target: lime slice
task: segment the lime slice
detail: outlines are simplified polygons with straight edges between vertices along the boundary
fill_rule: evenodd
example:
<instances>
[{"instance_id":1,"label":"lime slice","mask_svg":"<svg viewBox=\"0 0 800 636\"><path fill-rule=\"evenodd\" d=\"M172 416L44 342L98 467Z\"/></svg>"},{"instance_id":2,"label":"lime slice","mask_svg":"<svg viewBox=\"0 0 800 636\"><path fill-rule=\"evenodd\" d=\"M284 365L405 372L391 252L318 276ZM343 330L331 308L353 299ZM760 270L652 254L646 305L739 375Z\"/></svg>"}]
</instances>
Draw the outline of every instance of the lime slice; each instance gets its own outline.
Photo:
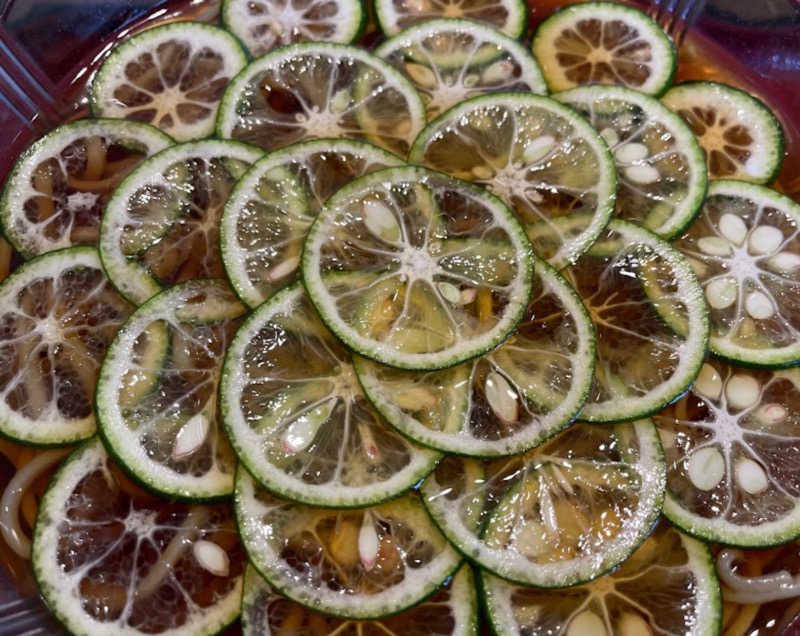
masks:
<instances>
[{"instance_id":1,"label":"lime slice","mask_svg":"<svg viewBox=\"0 0 800 636\"><path fill-rule=\"evenodd\" d=\"M205 137L213 132L219 101L227 84L246 65L246 55L237 40L226 31L203 23L180 21L149 29L127 39L115 48L99 68L91 85L89 97L93 113L97 116L125 119L154 124L180 142Z\"/></svg>"},{"instance_id":2,"label":"lime slice","mask_svg":"<svg viewBox=\"0 0 800 636\"><path fill-rule=\"evenodd\" d=\"M468 363L440 371L426 372L403 371L358 358L355 367L366 394L389 422L414 440L431 447L470 456L500 456L527 450L564 427L577 415L588 395L593 376L595 349L593 326L579 298L561 276L544 263L536 262L532 296L526 312L516 331L500 348Z\"/></svg>"},{"instance_id":3,"label":"lime slice","mask_svg":"<svg viewBox=\"0 0 800 636\"><path fill-rule=\"evenodd\" d=\"M583 84L614 84L627 86L649 94L660 95L670 84L677 67L677 52L672 42L656 22L640 11L631 7L609 2L586 2L565 7L554 13L539 25L533 39L532 48L552 91L561 91Z\"/></svg>"},{"instance_id":4,"label":"lime slice","mask_svg":"<svg viewBox=\"0 0 800 636\"><path fill-rule=\"evenodd\" d=\"M513 209L526 227L536 253L559 269L573 261L595 241L607 223L614 209L616 174L613 160L605 143L589 123L572 109L546 97L532 95L496 94L471 99L450 109L426 127L415 141L409 156L410 160L459 178L483 184Z\"/></svg>"},{"instance_id":5,"label":"lime slice","mask_svg":"<svg viewBox=\"0 0 800 636\"><path fill-rule=\"evenodd\" d=\"M331 43L307 42L285 47L267 54L249 64L231 83L223 97L218 117L217 134L222 137L243 140L271 151L308 138L354 138L368 141L404 157L413 140L424 125L425 115L422 101L411 83L398 71L379 58L360 48Z\"/></svg>"},{"instance_id":6,"label":"lime slice","mask_svg":"<svg viewBox=\"0 0 800 636\"><path fill-rule=\"evenodd\" d=\"M764 103L745 92L726 85L712 82L686 82L673 87L663 97L664 104L685 119L706 152L709 175L713 178L729 178L769 184L778 174L784 157L784 135L780 122Z\"/></svg>"},{"instance_id":7,"label":"lime slice","mask_svg":"<svg viewBox=\"0 0 800 636\"><path fill-rule=\"evenodd\" d=\"M737 181L712 181L702 213L674 245L686 256L700 281L710 309L711 334L710 345L714 352L731 360L758 366L792 365L800 361L800 241L798 235L800 205L787 197L764 187Z\"/></svg>"},{"instance_id":8,"label":"lime slice","mask_svg":"<svg viewBox=\"0 0 800 636\"><path fill-rule=\"evenodd\" d=\"M575 108L588 119L609 145L617 167L618 181L616 204L616 216L640 224L667 240L680 233L689 224L701 207L707 188L707 174L703 151L688 126L656 99L634 90L619 86L593 86L577 88L558 94L555 98Z\"/></svg>"},{"instance_id":9,"label":"lime slice","mask_svg":"<svg viewBox=\"0 0 800 636\"><path fill-rule=\"evenodd\" d=\"M40 505L33 542L33 568L40 590L50 609L72 634L84 636L113 633L122 636L161 634L169 636L209 635L217 633L238 617L245 557L235 526L233 512L229 506L195 506L161 501L137 490L120 473L97 438L82 445L68 458L51 483Z\"/></svg>"},{"instance_id":10,"label":"lime slice","mask_svg":"<svg viewBox=\"0 0 800 636\"><path fill-rule=\"evenodd\" d=\"M241 321L245 308L222 281L197 280L184 283L157 295L138 309L119 332L109 349L101 370L96 399L100 431L112 453L133 477L150 489L168 496L189 499L209 499L231 494L233 487L234 455L220 429L217 405L219 375L226 346Z\"/></svg>"},{"instance_id":11,"label":"lime slice","mask_svg":"<svg viewBox=\"0 0 800 636\"><path fill-rule=\"evenodd\" d=\"M95 250L87 246L49 252L21 266L0 285L0 427L4 435L26 443L51 445L72 443L95 434L95 423L92 404L98 374L107 346L133 309L116 291L106 278Z\"/></svg>"},{"instance_id":12,"label":"lime slice","mask_svg":"<svg viewBox=\"0 0 800 636\"><path fill-rule=\"evenodd\" d=\"M709 359L703 366L691 392L656 416L655 420L664 446L668 470L668 491L665 512L672 521L692 534L721 543L752 547L769 546L792 539L800 533L800 478L791 459L800 437L796 413L800 399L800 370L759 371L733 366Z\"/></svg>"},{"instance_id":13,"label":"lime slice","mask_svg":"<svg viewBox=\"0 0 800 636\"><path fill-rule=\"evenodd\" d=\"M522 0L375 0L375 13L381 29L387 36L393 36L402 30L416 24L439 18L465 18L492 26L512 38L519 38L526 30L528 9Z\"/></svg>"},{"instance_id":14,"label":"lime slice","mask_svg":"<svg viewBox=\"0 0 800 636\"><path fill-rule=\"evenodd\" d=\"M310 229L303 253L303 275L310 297L325 323L344 343L362 355L399 368L426 370L451 366L495 347L509 335L525 312L533 278L533 257L522 227L498 199L466 183L415 166L385 169L363 177L340 189L328 202ZM469 303L461 303L464 290L472 297Z\"/></svg>"},{"instance_id":15,"label":"lime slice","mask_svg":"<svg viewBox=\"0 0 800 636\"><path fill-rule=\"evenodd\" d=\"M509 580L539 587L564 587L591 580L625 560L650 531L661 510L665 480L663 456L655 428L649 420L605 426L578 423L528 453L481 464L478 460L450 457L427 478L422 488L425 503L436 524L459 550L486 569Z\"/></svg>"},{"instance_id":16,"label":"lime slice","mask_svg":"<svg viewBox=\"0 0 800 636\"><path fill-rule=\"evenodd\" d=\"M303 41L324 41L348 43L358 39L366 23L367 14L363 0L316 0L309 2L302 0L285 1L281 0L222 0L221 17L224 24L246 47L253 57L258 57L277 47Z\"/></svg>"},{"instance_id":17,"label":"lime slice","mask_svg":"<svg viewBox=\"0 0 800 636\"><path fill-rule=\"evenodd\" d=\"M102 211L112 191L137 164L147 157L171 145L173 140L155 128L139 123L100 119L78 121L58 127L33 144L19 157L6 181L0 203L0 218L5 236L25 258L74 245L93 244L97 241Z\"/></svg>"},{"instance_id":18,"label":"lime slice","mask_svg":"<svg viewBox=\"0 0 800 636\"><path fill-rule=\"evenodd\" d=\"M487 613L496 634L563 634L567 636L643 636L652 634L673 635L713 636L720 633L721 603L719 588L711 554L704 545L662 524L618 570L589 584L567 590L553 591L518 587L484 572L481 576Z\"/></svg>"},{"instance_id":19,"label":"lime slice","mask_svg":"<svg viewBox=\"0 0 800 636\"><path fill-rule=\"evenodd\" d=\"M251 562L275 589L293 601L327 614L354 619L375 619L399 613L435 592L460 563L460 557L431 522L418 496L413 493L380 505L354 510L347 510L310 507L275 498L259 488L247 472L241 468L237 472L235 506L241 537Z\"/></svg>"},{"instance_id":20,"label":"lime slice","mask_svg":"<svg viewBox=\"0 0 800 636\"><path fill-rule=\"evenodd\" d=\"M191 278L222 277L224 272L219 249L219 220L229 194L235 182L262 153L259 149L236 142L216 140L207 140L176 145L147 160L134 170L116 190L108 203L102 220L100 236L100 252L104 267L120 292L136 304L141 304L163 288Z\"/></svg>"},{"instance_id":21,"label":"lime slice","mask_svg":"<svg viewBox=\"0 0 800 636\"><path fill-rule=\"evenodd\" d=\"M529 52L517 41L488 26L467 20L442 19L427 21L407 29L382 44L375 52L405 75L414 84L425 103L427 118L431 120L447 109L477 95L496 92L529 92L545 94L547 89L539 67Z\"/></svg>"},{"instance_id":22,"label":"lime slice","mask_svg":"<svg viewBox=\"0 0 800 636\"><path fill-rule=\"evenodd\" d=\"M221 221L220 242L223 262L229 278L238 295L251 307L257 306L279 289L297 278L302 247L307 231L323 204L335 191L355 178L382 168L402 164L396 156L363 142L341 139L323 139L303 142L272 153L258 162L239 180L229 196Z\"/></svg>"},{"instance_id":23,"label":"lime slice","mask_svg":"<svg viewBox=\"0 0 800 636\"><path fill-rule=\"evenodd\" d=\"M701 288L686 259L668 244L646 230L625 221L613 220L595 245L564 273L583 299L597 330L598 354L594 385L581 417L587 421L603 422L637 418L656 412L686 390L695 378L704 358L708 341L708 311ZM643 281L659 289L661 294L657 300L643 287Z\"/></svg>"},{"instance_id":24,"label":"lime slice","mask_svg":"<svg viewBox=\"0 0 800 636\"><path fill-rule=\"evenodd\" d=\"M296 634L312 634L316 636L332 636L337 634L401 636L478 636L477 602L474 580L470 566L461 567L452 579L425 601L396 615L369 623L340 619L310 610L277 594L251 565L246 569L242 607L242 623L244 636L288 636Z\"/></svg>"},{"instance_id":25,"label":"lime slice","mask_svg":"<svg viewBox=\"0 0 800 636\"><path fill-rule=\"evenodd\" d=\"M407 490L430 472L440 456L436 453L417 447L386 425L364 396L353 369L349 354L319 320L302 286L298 283L275 295L257 309L238 331L228 350L221 387L222 411L232 445L250 473L273 492L299 502L334 507L364 506L391 498Z\"/></svg>"}]
</instances>

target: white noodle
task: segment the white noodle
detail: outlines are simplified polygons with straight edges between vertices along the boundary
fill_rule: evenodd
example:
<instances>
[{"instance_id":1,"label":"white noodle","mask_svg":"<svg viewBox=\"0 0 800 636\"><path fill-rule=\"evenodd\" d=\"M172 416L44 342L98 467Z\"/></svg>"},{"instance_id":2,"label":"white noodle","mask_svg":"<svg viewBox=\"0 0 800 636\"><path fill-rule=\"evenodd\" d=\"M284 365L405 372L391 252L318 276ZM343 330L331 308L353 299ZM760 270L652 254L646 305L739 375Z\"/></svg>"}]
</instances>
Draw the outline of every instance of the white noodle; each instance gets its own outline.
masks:
<instances>
[{"instance_id":1,"label":"white noodle","mask_svg":"<svg viewBox=\"0 0 800 636\"><path fill-rule=\"evenodd\" d=\"M40 453L19 470L16 473L7 485L0 500L0 530L5 541L14 552L24 559L30 559L31 541L24 533L20 525L19 510L22 499L26 491L37 478L44 472L60 461L71 449L56 449Z\"/></svg>"},{"instance_id":2,"label":"white noodle","mask_svg":"<svg viewBox=\"0 0 800 636\"><path fill-rule=\"evenodd\" d=\"M741 560L743 556L741 550L724 549L717 555L717 568L720 580L724 583L723 592L724 601L746 604L758 604L796 597L800 596L800 575L792 576L788 571L784 570L755 577L745 577L734 571L733 565L735 560Z\"/></svg>"}]
</instances>

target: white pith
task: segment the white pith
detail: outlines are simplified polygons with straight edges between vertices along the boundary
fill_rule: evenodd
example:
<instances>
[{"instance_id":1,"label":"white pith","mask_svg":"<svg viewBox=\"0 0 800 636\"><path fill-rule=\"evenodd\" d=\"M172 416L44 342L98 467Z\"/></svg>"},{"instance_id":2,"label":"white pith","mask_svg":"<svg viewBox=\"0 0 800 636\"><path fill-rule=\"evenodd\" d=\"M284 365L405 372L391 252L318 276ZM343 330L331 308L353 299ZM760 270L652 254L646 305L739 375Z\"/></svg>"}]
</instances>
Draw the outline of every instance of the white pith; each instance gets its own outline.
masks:
<instances>
[{"instance_id":1,"label":"white pith","mask_svg":"<svg viewBox=\"0 0 800 636\"><path fill-rule=\"evenodd\" d=\"M406 15L417 15L420 21L429 19L444 18L473 18L474 9L469 8L471 0L444 0L438 3L431 0L404 0L404 11L398 11L391 0L380 0L376 4L375 10L379 20L382 31L389 36L395 35L401 30L398 24L399 20ZM506 9L509 15L504 23L492 25L511 37L519 37L525 24L525 4L516 0L487 0L479 5L481 9L493 6L500 6Z\"/></svg>"},{"instance_id":2,"label":"white pith","mask_svg":"<svg viewBox=\"0 0 800 636\"><path fill-rule=\"evenodd\" d=\"M612 100L637 106L647 115L647 121L623 142L614 128L606 128L599 133L607 142L617 165L619 182L627 185L641 194L636 185L657 181L662 177L651 163L655 158L650 156L646 145L639 141L647 126L658 125L667 130L676 143L661 154L684 156L691 172L687 175L686 194L681 201L665 201L664 204L673 206L673 213L656 227L648 225L646 217L641 222L658 235L669 238L682 228L700 206L707 184L705 160L701 150L688 126L677 116L655 99L624 87L613 86L595 87L588 86L573 89L555 96L561 101L582 106L588 105L589 119L594 125L595 111L598 105L602 106L604 100ZM658 206L658 196L647 197L654 201Z\"/></svg>"},{"instance_id":3,"label":"white pith","mask_svg":"<svg viewBox=\"0 0 800 636\"><path fill-rule=\"evenodd\" d=\"M16 382L10 380L0 394L0 418L6 431L19 439L35 443L64 443L83 439L91 435L95 429L95 413L83 418L67 419L60 414L56 402L59 396L55 392L44 411L33 418L20 411L12 409L7 400L10 392L18 387ZM102 272L102 267L96 251L89 247L79 247L44 255L37 260L19 269L5 280L2 286L3 295L0 299L0 313L18 313L17 297L31 285L58 278L64 270L77 266ZM34 351L39 350L45 345L64 347L64 332L80 328L80 321L70 321L75 315L70 313L60 316L53 315L54 303L47 316L36 320L32 330L14 340L21 341L39 337L39 342ZM90 365L92 361L84 358L82 365ZM105 276L101 281L101 287L106 284ZM95 290L87 290L89 298Z\"/></svg>"},{"instance_id":4,"label":"white pith","mask_svg":"<svg viewBox=\"0 0 800 636\"><path fill-rule=\"evenodd\" d=\"M739 181L717 180L709 187L709 199L716 197L732 197L734 201L730 212L723 211L718 222L713 222L706 212L701 212L711 230L710 235L691 238L684 237L676 247L694 261L693 265L712 311L711 347L716 353L736 360L758 364L790 363L800 357L800 330L794 328L781 313L778 297L764 282L765 278L782 283L782 294L791 296L799 292L800 282L796 280L796 265L800 265L800 257L792 244L798 234L797 228L787 235L767 220L761 221L766 209L770 209L769 215L779 214L795 228L800 220L800 207L790 199L763 187ZM739 340L738 331L748 321L755 328L770 320L778 321L795 339L779 346L773 346L765 335L763 344L756 346ZM739 224L728 217L735 215L737 198L751 202L757 209L743 236ZM716 328L714 311L729 310L735 311L732 328L722 323ZM709 265L724 266L723 270L710 277Z\"/></svg>"},{"instance_id":5,"label":"white pith","mask_svg":"<svg viewBox=\"0 0 800 636\"><path fill-rule=\"evenodd\" d=\"M376 50L376 54L391 63L408 76L422 94L425 101L429 119L469 98L482 94L487 90L500 93L506 87L523 82L527 84L531 92L544 95L547 91L546 85L537 64L528 51L516 41L484 25L475 22L448 19L444 20L431 20L409 28L383 44ZM466 33L475 40L462 57L452 52L442 58L428 53L422 45L429 38L440 39L459 36ZM492 57L478 56L479 48L488 44L495 46ZM404 53L407 49L423 54L423 60L412 56L408 62ZM512 75L515 64L520 67L519 78Z\"/></svg>"},{"instance_id":6,"label":"white pith","mask_svg":"<svg viewBox=\"0 0 800 636\"><path fill-rule=\"evenodd\" d=\"M565 146L573 137L587 143L597 158L597 184L583 190L595 192L597 199L596 208L588 213L592 216L582 229L567 236L559 221L570 216L548 217L535 206L541 201L541 196L534 188L540 184L536 179L536 172L547 165L547 160L559 146L549 145L546 149L537 145L540 139L553 140L552 136L547 134L531 140L533 154L522 162L511 162L512 151L519 142L515 137L505 156L505 163L495 164L487 157L484 164L478 164L470 176L458 175L462 178L479 183L492 191L508 205L513 206L511 194L527 202L537 217L536 223L528 226L529 234L539 224L557 237L560 244L555 253L548 260L549 264L559 269L576 260L597 239L611 216L616 188L616 171L606 145L590 124L571 109L547 98L531 94L519 95L505 93L474 98L452 108L429 124L418 136L409 154L409 160L424 164L427 146L442 132L455 127L479 126L479 117L497 118L503 115L491 110L503 109L514 119L517 129L536 128L535 110L541 109L570 126L570 135L560 143ZM556 183L548 183L544 186L557 192L560 186ZM486 153L478 147L477 155L485 157ZM443 171L447 172L447 166L442 166ZM468 137L462 133L462 140Z\"/></svg>"}]
</instances>

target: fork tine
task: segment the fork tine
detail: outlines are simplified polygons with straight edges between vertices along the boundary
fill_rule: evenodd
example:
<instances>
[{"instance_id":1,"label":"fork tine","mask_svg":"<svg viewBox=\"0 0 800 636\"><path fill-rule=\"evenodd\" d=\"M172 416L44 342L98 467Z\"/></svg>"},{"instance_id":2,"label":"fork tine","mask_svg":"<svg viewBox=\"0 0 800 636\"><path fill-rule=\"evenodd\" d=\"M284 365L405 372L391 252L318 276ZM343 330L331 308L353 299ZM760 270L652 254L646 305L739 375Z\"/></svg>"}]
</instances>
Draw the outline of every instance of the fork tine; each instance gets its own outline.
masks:
<instances>
[{"instance_id":1,"label":"fork tine","mask_svg":"<svg viewBox=\"0 0 800 636\"><path fill-rule=\"evenodd\" d=\"M684 12L686 11L686 8L692 4L693 0L680 0L673 4L669 18L669 20L665 26L666 31L674 41L675 34L680 28ZM678 46L677 41L675 46Z\"/></svg>"},{"instance_id":2,"label":"fork tine","mask_svg":"<svg viewBox=\"0 0 800 636\"><path fill-rule=\"evenodd\" d=\"M663 15L664 9L664 4L670 0L653 0L653 2L649 3L647 8L647 12L655 21L660 23Z\"/></svg>"},{"instance_id":3,"label":"fork tine","mask_svg":"<svg viewBox=\"0 0 800 636\"><path fill-rule=\"evenodd\" d=\"M656 19L660 24L664 21L668 21L674 13L676 5L682 0L656 0L657 11L656 12Z\"/></svg>"},{"instance_id":4,"label":"fork tine","mask_svg":"<svg viewBox=\"0 0 800 636\"><path fill-rule=\"evenodd\" d=\"M698 18L705 4L705 0L653 0L648 11L655 21L659 23L672 39L676 47L679 47L688 30Z\"/></svg>"},{"instance_id":5,"label":"fork tine","mask_svg":"<svg viewBox=\"0 0 800 636\"><path fill-rule=\"evenodd\" d=\"M687 6L684 9L681 20L676 30L671 35L676 47L680 46L687 32L694 24L700 16L705 5L705 0L688 0Z\"/></svg>"}]
</instances>

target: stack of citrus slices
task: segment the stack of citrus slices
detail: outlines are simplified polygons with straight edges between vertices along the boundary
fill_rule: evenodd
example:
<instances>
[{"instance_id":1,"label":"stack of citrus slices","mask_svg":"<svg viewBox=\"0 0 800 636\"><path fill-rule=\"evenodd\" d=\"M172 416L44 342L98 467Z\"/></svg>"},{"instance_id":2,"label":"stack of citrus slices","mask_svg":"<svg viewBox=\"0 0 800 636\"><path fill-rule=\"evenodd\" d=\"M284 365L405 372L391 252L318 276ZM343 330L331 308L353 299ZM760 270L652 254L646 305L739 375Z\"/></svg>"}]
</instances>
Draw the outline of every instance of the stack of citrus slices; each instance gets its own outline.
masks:
<instances>
[{"instance_id":1,"label":"stack of citrus slices","mask_svg":"<svg viewBox=\"0 0 800 636\"><path fill-rule=\"evenodd\" d=\"M110 53L91 86L92 109L101 118L62 126L29 148L7 179L0 216L7 237L27 260L0 287L0 431L13 440L45 446L81 445L62 463L41 503L30 552L42 595L56 616L75 634L213 634L240 616L244 634L478 634L480 602L494 632L580 636L717 633L721 619L720 590L707 541L756 548L800 536L800 478L790 454L800 440L800 306L800 205L766 187L782 157L781 126L762 104L742 91L710 84L670 85L677 64L674 45L654 21L628 6L598 2L571 5L539 24L530 47L520 43L527 11L521 0L377 0L374 12L387 38L373 53L354 45L367 12L357 1L225 0L222 27L179 22L138 33Z\"/></svg>"}]
</instances>

